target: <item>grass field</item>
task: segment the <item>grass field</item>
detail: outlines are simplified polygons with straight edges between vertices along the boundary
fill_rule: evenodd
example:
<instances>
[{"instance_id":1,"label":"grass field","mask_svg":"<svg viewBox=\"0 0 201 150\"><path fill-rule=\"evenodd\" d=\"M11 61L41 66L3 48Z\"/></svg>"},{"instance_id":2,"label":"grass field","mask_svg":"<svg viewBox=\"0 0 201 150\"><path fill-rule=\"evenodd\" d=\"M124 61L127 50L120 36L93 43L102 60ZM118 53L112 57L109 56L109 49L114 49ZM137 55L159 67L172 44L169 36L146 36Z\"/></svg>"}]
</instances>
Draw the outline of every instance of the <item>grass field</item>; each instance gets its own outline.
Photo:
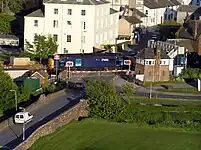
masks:
<instances>
[{"instance_id":1,"label":"grass field","mask_svg":"<svg viewBox=\"0 0 201 150\"><path fill-rule=\"evenodd\" d=\"M134 104L138 103L142 103L155 104L159 104L174 105L184 106L193 107L201 107L201 100L185 100L173 99L157 98L153 98L149 99L151 98L141 97L137 97L133 96L130 101L132 101L130 102Z\"/></svg>"},{"instance_id":2,"label":"grass field","mask_svg":"<svg viewBox=\"0 0 201 150\"><path fill-rule=\"evenodd\" d=\"M197 91L197 89L195 88L174 88L170 89L158 89L158 91L164 92L168 92L181 93L197 94L201 94L201 92Z\"/></svg>"},{"instance_id":3,"label":"grass field","mask_svg":"<svg viewBox=\"0 0 201 150\"><path fill-rule=\"evenodd\" d=\"M168 130L159 129L155 129L147 127L138 127L133 124L125 124L111 123L101 120L95 120L87 119L80 122L74 122L68 125L61 128L54 133L38 140L29 150L200 150L201 146L201 133L179 132Z\"/></svg>"}]
</instances>

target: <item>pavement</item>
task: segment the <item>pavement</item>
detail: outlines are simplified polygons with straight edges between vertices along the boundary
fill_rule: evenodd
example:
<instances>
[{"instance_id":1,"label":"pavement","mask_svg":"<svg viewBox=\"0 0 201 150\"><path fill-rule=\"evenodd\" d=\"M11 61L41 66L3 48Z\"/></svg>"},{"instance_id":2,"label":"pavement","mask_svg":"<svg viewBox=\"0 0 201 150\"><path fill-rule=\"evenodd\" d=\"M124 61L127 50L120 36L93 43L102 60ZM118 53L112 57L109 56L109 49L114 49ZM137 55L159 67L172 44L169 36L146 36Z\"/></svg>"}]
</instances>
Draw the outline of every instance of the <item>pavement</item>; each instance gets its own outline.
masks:
<instances>
[{"instance_id":1,"label":"pavement","mask_svg":"<svg viewBox=\"0 0 201 150\"><path fill-rule=\"evenodd\" d=\"M54 118L63 112L67 110L79 102L80 95L81 93L76 92L71 92L63 96L60 96L51 101L51 103L48 103L41 107L37 109L35 109L31 112L30 113L34 115L34 117L33 121L29 122L26 126L25 138L26 138L32 134L36 129ZM2 149L13 149L22 142L22 124L15 124L17 125L12 125L8 127L1 131L0 132L0 148ZM1 148L2 146L5 148Z\"/></svg>"}]
</instances>

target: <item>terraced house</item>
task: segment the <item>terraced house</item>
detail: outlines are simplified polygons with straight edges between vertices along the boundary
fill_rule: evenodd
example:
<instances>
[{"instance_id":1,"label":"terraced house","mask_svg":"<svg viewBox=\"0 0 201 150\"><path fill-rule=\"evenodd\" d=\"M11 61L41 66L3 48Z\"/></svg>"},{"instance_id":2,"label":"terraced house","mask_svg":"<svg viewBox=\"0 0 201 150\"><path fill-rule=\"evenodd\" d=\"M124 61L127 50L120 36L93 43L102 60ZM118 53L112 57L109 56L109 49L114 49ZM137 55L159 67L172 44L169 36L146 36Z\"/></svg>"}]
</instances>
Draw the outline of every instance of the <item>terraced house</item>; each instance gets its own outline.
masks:
<instances>
[{"instance_id":1,"label":"terraced house","mask_svg":"<svg viewBox=\"0 0 201 150\"><path fill-rule=\"evenodd\" d=\"M136 3L136 8L141 11L148 16L146 18L142 18L142 22L143 21L142 25L147 26L152 26L163 23L164 21L164 14L166 10L167 7L171 7L172 9L176 10L181 3L180 0L137 0Z\"/></svg>"},{"instance_id":2,"label":"terraced house","mask_svg":"<svg viewBox=\"0 0 201 150\"><path fill-rule=\"evenodd\" d=\"M35 34L48 35L48 34L52 35L57 42L59 46L57 51L59 54L70 53L88 53L93 52L93 47L99 47L103 44L114 44L115 40L118 36L119 13L115 10L110 7L110 2L103 0L47 0L43 3L45 8L39 9L29 15L25 16L24 35L24 40L26 41L33 42Z\"/></svg>"}]
</instances>

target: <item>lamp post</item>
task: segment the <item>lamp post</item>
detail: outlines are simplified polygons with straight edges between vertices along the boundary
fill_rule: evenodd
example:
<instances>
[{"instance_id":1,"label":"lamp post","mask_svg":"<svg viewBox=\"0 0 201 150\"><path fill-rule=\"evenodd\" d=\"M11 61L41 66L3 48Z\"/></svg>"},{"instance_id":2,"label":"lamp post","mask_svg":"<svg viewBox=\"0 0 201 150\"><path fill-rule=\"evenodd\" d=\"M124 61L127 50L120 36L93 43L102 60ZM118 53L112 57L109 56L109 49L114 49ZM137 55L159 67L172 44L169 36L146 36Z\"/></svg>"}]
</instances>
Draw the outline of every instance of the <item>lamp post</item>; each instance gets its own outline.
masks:
<instances>
[{"instance_id":1,"label":"lamp post","mask_svg":"<svg viewBox=\"0 0 201 150\"><path fill-rule=\"evenodd\" d=\"M17 102L18 104L17 99L17 94L16 90L11 90L9 91L14 92L15 96L15 106L17 112Z\"/></svg>"},{"instance_id":2,"label":"lamp post","mask_svg":"<svg viewBox=\"0 0 201 150\"><path fill-rule=\"evenodd\" d=\"M26 122L23 122L22 130L23 138L22 136L24 142L25 138L25 126ZM18 107L24 111L22 112L25 112L25 108L21 107Z\"/></svg>"}]
</instances>

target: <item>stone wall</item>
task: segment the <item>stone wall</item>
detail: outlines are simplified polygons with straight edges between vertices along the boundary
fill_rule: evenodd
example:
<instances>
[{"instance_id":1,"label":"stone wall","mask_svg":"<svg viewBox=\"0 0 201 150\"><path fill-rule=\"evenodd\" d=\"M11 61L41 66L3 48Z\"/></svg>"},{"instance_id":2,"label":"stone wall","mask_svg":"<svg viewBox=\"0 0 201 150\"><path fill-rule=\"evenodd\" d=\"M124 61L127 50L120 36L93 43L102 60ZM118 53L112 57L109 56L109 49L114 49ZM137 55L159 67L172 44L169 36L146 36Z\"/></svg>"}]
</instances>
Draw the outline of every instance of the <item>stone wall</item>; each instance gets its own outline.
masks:
<instances>
[{"instance_id":1,"label":"stone wall","mask_svg":"<svg viewBox=\"0 0 201 150\"><path fill-rule=\"evenodd\" d=\"M69 123L74 120L78 120L79 117L87 117L88 115L87 107L88 107L87 101L83 100L81 100L78 104L73 107L57 117L49 122L38 128L29 138L16 148L16 150L25 150L30 148L32 144L34 144L39 138L54 132L60 127Z\"/></svg>"},{"instance_id":2,"label":"stone wall","mask_svg":"<svg viewBox=\"0 0 201 150\"><path fill-rule=\"evenodd\" d=\"M38 108L46 103L47 103L54 99L58 96L61 96L66 94L65 90L62 90L48 95L47 96L41 95L38 101L30 105L26 108L27 109L25 110L30 112L37 108ZM12 125L14 124L14 120L13 117L11 117L1 122L0 123L0 131L7 127Z\"/></svg>"}]
</instances>

